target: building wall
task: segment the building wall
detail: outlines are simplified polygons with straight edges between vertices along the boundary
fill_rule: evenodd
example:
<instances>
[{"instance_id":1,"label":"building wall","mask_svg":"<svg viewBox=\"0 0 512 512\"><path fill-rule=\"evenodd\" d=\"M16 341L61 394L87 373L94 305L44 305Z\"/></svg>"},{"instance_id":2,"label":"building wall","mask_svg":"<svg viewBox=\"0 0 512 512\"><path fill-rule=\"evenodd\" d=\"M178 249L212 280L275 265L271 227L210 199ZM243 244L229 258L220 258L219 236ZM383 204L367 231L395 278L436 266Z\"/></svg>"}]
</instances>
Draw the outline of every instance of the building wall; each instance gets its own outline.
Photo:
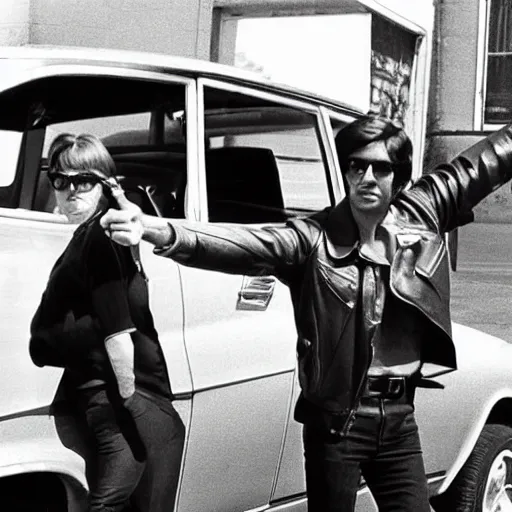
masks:
<instances>
[{"instance_id":1,"label":"building wall","mask_svg":"<svg viewBox=\"0 0 512 512\"><path fill-rule=\"evenodd\" d=\"M30 22L29 41L34 44L52 44L110 48L159 52L188 57L209 58L211 24L213 4L213 0L30 0Z\"/></svg>"},{"instance_id":2,"label":"building wall","mask_svg":"<svg viewBox=\"0 0 512 512\"><path fill-rule=\"evenodd\" d=\"M2 0L0 3L0 45L12 45L19 46L27 43L29 39L29 18L30 0Z\"/></svg>"},{"instance_id":3,"label":"building wall","mask_svg":"<svg viewBox=\"0 0 512 512\"><path fill-rule=\"evenodd\" d=\"M475 101L477 86L477 68L479 13L479 0L437 0L436 24L434 54L433 60L434 64L431 86L429 130L433 132L440 131L450 131L473 130Z\"/></svg>"},{"instance_id":4,"label":"building wall","mask_svg":"<svg viewBox=\"0 0 512 512\"><path fill-rule=\"evenodd\" d=\"M214 8L244 11L256 10L263 13L278 8L288 9L292 12L299 8L303 12L320 13L353 8L354 12L361 11L366 4L402 14L421 27L431 16L432 0L415 1L412 7L410 0L345 0L341 3L335 0L37 0L1 0L0 5L0 45L47 44L99 47L160 52L183 56L209 59Z\"/></svg>"},{"instance_id":5,"label":"building wall","mask_svg":"<svg viewBox=\"0 0 512 512\"><path fill-rule=\"evenodd\" d=\"M432 75L430 92L424 167L430 169L453 158L462 151L481 140L486 134L479 125L480 112L476 111L480 107L477 97L481 90L483 72L484 62L477 59L484 49L477 47L486 43L479 37L480 17L486 15L481 10L481 0L436 0L437 7L434 39ZM512 196L508 185L499 189L484 200L474 210L476 222L499 222L508 223L512 222Z\"/></svg>"}]
</instances>

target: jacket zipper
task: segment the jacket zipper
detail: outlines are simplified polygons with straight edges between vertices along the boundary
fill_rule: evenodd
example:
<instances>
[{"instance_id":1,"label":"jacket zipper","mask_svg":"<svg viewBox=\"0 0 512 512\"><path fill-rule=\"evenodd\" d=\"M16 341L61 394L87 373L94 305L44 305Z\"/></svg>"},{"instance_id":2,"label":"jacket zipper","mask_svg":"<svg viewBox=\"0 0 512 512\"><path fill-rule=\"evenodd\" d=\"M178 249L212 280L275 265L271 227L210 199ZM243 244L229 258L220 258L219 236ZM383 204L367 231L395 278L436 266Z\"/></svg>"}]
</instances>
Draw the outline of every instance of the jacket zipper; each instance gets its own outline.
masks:
<instances>
[{"instance_id":1,"label":"jacket zipper","mask_svg":"<svg viewBox=\"0 0 512 512\"><path fill-rule=\"evenodd\" d=\"M342 430L342 435L346 435L352 426L355 420L355 416L362 394L363 389L367 381L368 371L370 367L374 357L374 350L373 339L370 339L369 344L371 351L371 355L368 360L368 364L359 384L354 398L353 406L345 423Z\"/></svg>"},{"instance_id":2,"label":"jacket zipper","mask_svg":"<svg viewBox=\"0 0 512 512\"><path fill-rule=\"evenodd\" d=\"M374 351L374 347L372 342L370 340L371 354L368 364L359 384L355 397L353 407L350 412L344 425L342 431L342 435L346 435L354 423L355 419L355 415L361 398L363 388L366 383L369 369L373 360Z\"/></svg>"}]
</instances>

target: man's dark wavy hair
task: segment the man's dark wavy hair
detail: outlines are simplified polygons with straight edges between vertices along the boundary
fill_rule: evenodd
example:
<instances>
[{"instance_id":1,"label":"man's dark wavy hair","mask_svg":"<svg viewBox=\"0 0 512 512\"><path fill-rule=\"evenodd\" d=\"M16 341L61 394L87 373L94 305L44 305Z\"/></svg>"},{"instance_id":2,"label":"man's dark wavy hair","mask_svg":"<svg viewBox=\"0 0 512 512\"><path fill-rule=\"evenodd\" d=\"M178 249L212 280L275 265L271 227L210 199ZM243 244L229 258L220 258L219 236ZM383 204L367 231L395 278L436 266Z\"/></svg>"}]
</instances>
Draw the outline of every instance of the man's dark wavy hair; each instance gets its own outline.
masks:
<instances>
[{"instance_id":1,"label":"man's dark wavy hair","mask_svg":"<svg viewBox=\"0 0 512 512\"><path fill-rule=\"evenodd\" d=\"M349 156L355 151L373 142L383 140L393 167L394 172L393 189L396 195L410 180L412 173L412 143L402 127L390 120L381 117L366 115L347 125L338 132L335 139L335 143L341 170L344 175L348 168Z\"/></svg>"}]
</instances>

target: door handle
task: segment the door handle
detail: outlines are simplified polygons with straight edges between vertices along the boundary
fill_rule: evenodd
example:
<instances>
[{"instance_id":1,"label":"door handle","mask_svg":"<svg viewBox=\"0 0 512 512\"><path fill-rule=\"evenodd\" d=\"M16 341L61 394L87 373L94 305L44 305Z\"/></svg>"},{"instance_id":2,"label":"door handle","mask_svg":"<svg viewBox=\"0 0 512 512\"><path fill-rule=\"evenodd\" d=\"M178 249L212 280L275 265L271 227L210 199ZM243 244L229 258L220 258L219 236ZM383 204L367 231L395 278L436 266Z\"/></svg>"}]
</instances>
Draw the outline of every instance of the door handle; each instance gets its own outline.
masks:
<instances>
[{"instance_id":1,"label":"door handle","mask_svg":"<svg viewBox=\"0 0 512 512\"><path fill-rule=\"evenodd\" d=\"M239 310L247 310L262 311L266 310L273 295L276 282L276 278L272 276L244 276L241 289L238 295L238 299L236 308Z\"/></svg>"}]
</instances>

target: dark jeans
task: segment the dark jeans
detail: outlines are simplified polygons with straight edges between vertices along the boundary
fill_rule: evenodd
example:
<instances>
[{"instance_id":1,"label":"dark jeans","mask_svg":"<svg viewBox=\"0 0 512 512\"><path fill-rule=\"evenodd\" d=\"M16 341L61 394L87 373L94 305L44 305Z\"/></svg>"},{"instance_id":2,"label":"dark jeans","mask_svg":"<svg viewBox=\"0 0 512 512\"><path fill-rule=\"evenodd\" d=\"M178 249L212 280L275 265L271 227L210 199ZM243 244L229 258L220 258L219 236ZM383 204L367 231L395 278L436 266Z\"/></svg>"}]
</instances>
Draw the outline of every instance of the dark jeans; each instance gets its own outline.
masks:
<instances>
[{"instance_id":1,"label":"dark jeans","mask_svg":"<svg viewBox=\"0 0 512 512\"><path fill-rule=\"evenodd\" d=\"M346 435L332 434L320 428L306 425L304 431L305 460L308 502L308 512L349 512L354 510L356 495L362 474L381 512L429 512L428 491L420 441L412 401L404 396L400 399L363 398L357 411L354 423Z\"/></svg>"},{"instance_id":2,"label":"dark jeans","mask_svg":"<svg viewBox=\"0 0 512 512\"><path fill-rule=\"evenodd\" d=\"M114 402L103 387L79 391L79 404L83 412L95 443L95 459L88 473L89 493L89 512L119 512L125 510L135 510L139 512L169 512L173 510L178 483L185 433L185 429L181 419L170 402L162 405L137 392L123 404Z\"/></svg>"}]
</instances>

